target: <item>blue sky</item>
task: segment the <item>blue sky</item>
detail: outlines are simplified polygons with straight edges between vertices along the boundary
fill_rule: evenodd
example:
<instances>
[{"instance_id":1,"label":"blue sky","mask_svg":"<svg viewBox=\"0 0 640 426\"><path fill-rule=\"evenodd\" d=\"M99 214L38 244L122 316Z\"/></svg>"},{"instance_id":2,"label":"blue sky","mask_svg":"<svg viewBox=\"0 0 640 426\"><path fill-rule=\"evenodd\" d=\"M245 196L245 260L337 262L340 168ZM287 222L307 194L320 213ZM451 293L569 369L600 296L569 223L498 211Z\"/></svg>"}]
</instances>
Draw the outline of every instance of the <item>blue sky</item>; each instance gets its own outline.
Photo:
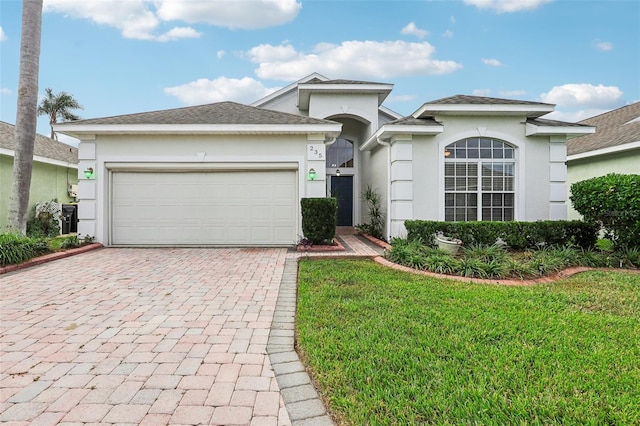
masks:
<instances>
[{"instance_id":1,"label":"blue sky","mask_svg":"<svg viewBox=\"0 0 640 426\"><path fill-rule=\"evenodd\" d=\"M406 116L428 101L457 94L465 94L556 103L556 112L546 117L574 122L640 100L640 2L636 0L458 0L454 1L210 0L44 0L39 86L41 95L47 87L72 94L85 108L76 112L84 119L231 100L248 104L315 71L333 79L356 79L394 84L394 90L383 105ZM21 0L0 1L0 120L15 124L19 65ZM48 135L49 129L46 117L40 117L37 132Z\"/></svg>"}]
</instances>

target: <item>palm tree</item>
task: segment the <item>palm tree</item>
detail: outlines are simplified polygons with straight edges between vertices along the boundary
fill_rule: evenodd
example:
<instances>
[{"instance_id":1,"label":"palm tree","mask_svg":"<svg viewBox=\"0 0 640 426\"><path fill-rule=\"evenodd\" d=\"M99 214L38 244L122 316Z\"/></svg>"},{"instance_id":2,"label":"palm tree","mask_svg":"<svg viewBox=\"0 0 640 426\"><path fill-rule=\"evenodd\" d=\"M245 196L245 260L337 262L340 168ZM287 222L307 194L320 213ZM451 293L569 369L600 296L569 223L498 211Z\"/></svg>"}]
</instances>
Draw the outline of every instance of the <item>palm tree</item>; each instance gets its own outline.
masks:
<instances>
[{"instance_id":1,"label":"palm tree","mask_svg":"<svg viewBox=\"0 0 640 426\"><path fill-rule=\"evenodd\" d=\"M43 99L38 107L38 115L45 115L49 116L49 121L51 128L51 138L57 140L57 136L53 129L53 125L57 123L59 117L64 121L69 121L78 120L80 117L70 112L73 109L84 109L73 96L63 91L54 95L51 88L45 88L46 98Z\"/></svg>"},{"instance_id":2,"label":"palm tree","mask_svg":"<svg viewBox=\"0 0 640 426\"><path fill-rule=\"evenodd\" d=\"M38 82L41 35L43 0L23 0L20 58L20 71L17 106L15 134L16 143L13 168L13 181L11 194L9 198L8 215L8 222L10 229L25 234L28 208L37 120Z\"/></svg>"}]
</instances>

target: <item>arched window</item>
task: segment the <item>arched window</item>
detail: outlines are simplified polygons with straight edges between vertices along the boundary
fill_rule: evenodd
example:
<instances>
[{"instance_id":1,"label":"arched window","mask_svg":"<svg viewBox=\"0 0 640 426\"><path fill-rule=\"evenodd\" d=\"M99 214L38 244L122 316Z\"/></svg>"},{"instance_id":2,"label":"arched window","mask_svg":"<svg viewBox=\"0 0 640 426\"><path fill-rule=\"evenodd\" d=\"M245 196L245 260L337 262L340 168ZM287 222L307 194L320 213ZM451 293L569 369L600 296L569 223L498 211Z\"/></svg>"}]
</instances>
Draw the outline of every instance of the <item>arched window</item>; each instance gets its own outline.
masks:
<instances>
[{"instance_id":1,"label":"arched window","mask_svg":"<svg viewBox=\"0 0 640 426\"><path fill-rule=\"evenodd\" d=\"M445 161L444 173L445 191L445 221L471 221L476 220L499 221L507 221L514 220L515 195L515 148L505 142L489 138L468 138L453 143L447 146L444 151Z\"/></svg>"},{"instance_id":2,"label":"arched window","mask_svg":"<svg viewBox=\"0 0 640 426\"><path fill-rule=\"evenodd\" d=\"M354 147L353 142L343 138L338 138L334 143L328 146L326 156L326 168L350 168L354 167Z\"/></svg>"}]
</instances>

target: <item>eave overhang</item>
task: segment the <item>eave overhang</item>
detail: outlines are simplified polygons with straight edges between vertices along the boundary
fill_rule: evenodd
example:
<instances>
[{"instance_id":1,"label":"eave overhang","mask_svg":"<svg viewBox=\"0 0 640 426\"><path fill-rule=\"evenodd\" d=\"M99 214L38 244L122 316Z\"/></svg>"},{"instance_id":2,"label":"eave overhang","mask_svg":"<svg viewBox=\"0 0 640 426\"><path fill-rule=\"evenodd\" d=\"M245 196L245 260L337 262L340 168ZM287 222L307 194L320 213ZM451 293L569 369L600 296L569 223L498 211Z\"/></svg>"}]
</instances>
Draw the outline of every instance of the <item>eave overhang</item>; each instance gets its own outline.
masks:
<instances>
[{"instance_id":1,"label":"eave overhang","mask_svg":"<svg viewBox=\"0 0 640 426\"><path fill-rule=\"evenodd\" d=\"M433 136L442 133L445 127L441 125L426 125L422 126L412 125L384 125L363 144L362 144L359 151L368 151L373 149L377 144L391 143L394 136L403 135Z\"/></svg>"},{"instance_id":2,"label":"eave overhang","mask_svg":"<svg viewBox=\"0 0 640 426\"><path fill-rule=\"evenodd\" d=\"M558 126L556 125L552 126L542 125L531 123L526 123L525 132L526 136L565 136L570 138L592 134L596 133L596 128L589 126Z\"/></svg>"},{"instance_id":3,"label":"eave overhang","mask_svg":"<svg viewBox=\"0 0 640 426\"><path fill-rule=\"evenodd\" d=\"M640 150L640 141L635 142L627 143L621 145L599 149L576 154L568 155L567 157L567 161L572 161L600 156L602 155L613 154L634 150Z\"/></svg>"},{"instance_id":4,"label":"eave overhang","mask_svg":"<svg viewBox=\"0 0 640 426\"><path fill-rule=\"evenodd\" d=\"M374 83L368 84L346 84L342 83L330 84L300 83L298 86L298 109L308 111L310 100L312 94L375 94L378 98L378 105L379 107L393 89L393 84Z\"/></svg>"},{"instance_id":5,"label":"eave overhang","mask_svg":"<svg viewBox=\"0 0 640 426\"><path fill-rule=\"evenodd\" d=\"M554 106L547 104L432 104L426 103L411 115L415 118L421 118L439 116L523 116L531 118L537 118L554 111Z\"/></svg>"},{"instance_id":6,"label":"eave overhang","mask_svg":"<svg viewBox=\"0 0 640 426\"><path fill-rule=\"evenodd\" d=\"M106 125L62 123L54 126L54 131L80 139L84 136L99 135L277 135L324 134L329 137L334 138L341 134L342 123L288 125L276 124L237 124L233 125L227 124L187 124L183 125L171 124L128 124L124 125L110 124Z\"/></svg>"}]
</instances>

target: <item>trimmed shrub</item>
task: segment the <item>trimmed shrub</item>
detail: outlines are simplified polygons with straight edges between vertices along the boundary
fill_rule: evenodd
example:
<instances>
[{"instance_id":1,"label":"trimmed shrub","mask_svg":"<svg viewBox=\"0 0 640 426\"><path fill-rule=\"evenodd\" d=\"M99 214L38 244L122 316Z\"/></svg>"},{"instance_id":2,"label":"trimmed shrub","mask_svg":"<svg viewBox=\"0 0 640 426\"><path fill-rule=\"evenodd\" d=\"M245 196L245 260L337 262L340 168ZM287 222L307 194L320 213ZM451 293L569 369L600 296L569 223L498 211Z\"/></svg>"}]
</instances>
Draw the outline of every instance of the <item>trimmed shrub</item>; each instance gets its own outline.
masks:
<instances>
[{"instance_id":1,"label":"trimmed shrub","mask_svg":"<svg viewBox=\"0 0 640 426\"><path fill-rule=\"evenodd\" d=\"M597 240L597 225L580 221L495 222L484 221L472 222L451 222L416 220L409 220L404 222L408 233L407 238L411 240L421 240L431 245L434 235L440 232L447 236L460 239L465 246L482 245L494 245L499 238L508 244L510 248L517 250L547 246L563 246L571 244L584 248L592 248Z\"/></svg>"},{"instance_id":2,"label":"trimmed shrub","mask_svg":"<svg viewBox=\"0 0 640 426\"><path fill-rule=\"evenodd\" d=\"M332 243L335 236L337 219L337 198L301 198L302 223L302 227L305 238L309 240L312 244L328 244Z\"/></svg>"},{"instance_id":3,"label":"trimmed shrub","mask_svg":"<svg viewBox=\"0 0 640 426\"><path fill-rule=\"evenodd\" d=\"M640 175L634 174L627 175L611 173L606 175L585 180L572 184L570 199L575 210L581 214L586 222L597 224L605 231L607 237L611 239L616 247L621 249L635 247L640 248Z\"/></svg>"}]
</instances>

